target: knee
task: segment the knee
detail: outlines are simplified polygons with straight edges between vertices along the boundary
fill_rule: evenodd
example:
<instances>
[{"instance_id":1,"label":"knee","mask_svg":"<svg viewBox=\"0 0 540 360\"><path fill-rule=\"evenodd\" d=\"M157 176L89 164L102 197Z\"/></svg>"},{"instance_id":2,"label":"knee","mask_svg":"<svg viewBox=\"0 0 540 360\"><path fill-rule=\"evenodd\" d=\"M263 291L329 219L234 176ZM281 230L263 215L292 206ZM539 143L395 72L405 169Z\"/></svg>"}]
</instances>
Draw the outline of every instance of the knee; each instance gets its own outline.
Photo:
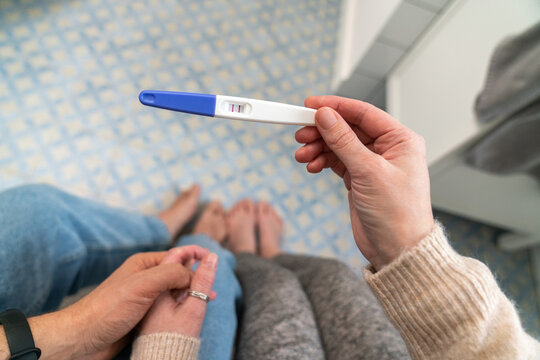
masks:
<instances>
[{"instance_id":1,"label":"knee","mask_svg":"<svg viewBox=\"0 0 540 360\"><path fill-rule=\"evenodd\" d=\"M23 185L7 190L6 193L14 193L11 195L22 197L34 197L38 196L42 197L49 196L53 195L59 192L59 190L53 186L48 184L40 183L35 183L31 184L27 184Z\"/></svg>"},{"instance_id":2,"label":"knee","mask_svg":"<svg viewBox=\"0 0 540 360\"><path fill-rule=\"evenodd\" d=\"M355 276L355 275L351 268L343 262L336 259L321 259L322 263L321 264L321 268L324 269L324 273L328 273L336 275L351 275Z\"/></svg>"},{"instance_id":3,"label":"knee","mask_svg":"<svg viewBox=\"0 0 540 360\"><path fill-rule=\"evenodd\" d=\"M6 225L27 224L41 224L48 225L51 219L55 219L62 210L62 208L55 199L59 190L49 185L41 184L30 184L11 189L0 194L0 219L6 221Z\"/></svg>"}]
</instances>

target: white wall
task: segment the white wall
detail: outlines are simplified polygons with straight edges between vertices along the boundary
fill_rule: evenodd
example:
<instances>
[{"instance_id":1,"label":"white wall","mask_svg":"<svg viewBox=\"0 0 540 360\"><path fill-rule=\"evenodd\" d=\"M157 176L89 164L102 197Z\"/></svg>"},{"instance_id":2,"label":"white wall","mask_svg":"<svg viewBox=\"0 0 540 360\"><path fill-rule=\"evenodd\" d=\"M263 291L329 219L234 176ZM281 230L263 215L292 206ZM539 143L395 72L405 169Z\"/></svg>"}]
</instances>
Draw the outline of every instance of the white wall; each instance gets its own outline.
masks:
<instances>
[{"instance_id":1,"label":"white wall","mask_svg":"<svg viewBox=\"0 0 540 360\"><path fill-rule=\"evenodd\" d=\"M396 68L388 80L388 110L405 124L425 137L428 150L428 161L431 165L478 133L481 129L474 116L473 109L475 98L483 86L490 58L496 45L504 38L522 31L540 20L540 0L458 0L453 3L450 8L427 34Z\"/></svg>"},{"instance_id":2,"label":"white wall","mask_svg":"<svg viewBox=\"0 0 540 360\"><path fill-rule=\"evenodd\" d=\"M340 83L349 78L360 60L380 33L386 23L401 2L401 0L344 0L342 4L342 10L335 69L332 89L336 90Z\"/></svg>"},{"instance_id":3,"label":"white wall","mask_svg":"<svg viewBox=\"0 0 540 360\"><path fill-rule=\"evenodd\" d=\"M427 157L430 168L432 203L436 208L498 226L540 240L540 223L537 218L540 213L540 194L537 180L524 174L492 175L465 165L462 156L468 145L489 131L489 125L479 125L473 111L476 96L483 87L488 66L495 47L506 37L518 34L540 20L540 0L456 0L396 67L387 82L389 112L426 139Z\"/></svg>"}]
</instances>

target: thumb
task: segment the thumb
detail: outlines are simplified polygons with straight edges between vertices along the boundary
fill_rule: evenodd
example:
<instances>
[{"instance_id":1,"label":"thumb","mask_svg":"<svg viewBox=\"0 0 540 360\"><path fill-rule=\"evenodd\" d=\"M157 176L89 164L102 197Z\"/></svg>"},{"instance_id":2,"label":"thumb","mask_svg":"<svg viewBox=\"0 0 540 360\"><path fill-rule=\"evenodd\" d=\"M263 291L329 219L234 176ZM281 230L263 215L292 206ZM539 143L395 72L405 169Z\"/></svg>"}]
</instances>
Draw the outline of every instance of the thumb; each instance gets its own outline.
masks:
<instances>
[{"instance_id":1,"label":"thumb","mask_svg":"<svg viewBox=\"0 0 540 360\"><path fill-rule=\"evenodd\" d=\"M371 157L371 152L365 147L347 122L343 119L341 115L334 110L328 107L322 107L316 112L315 119L316 126L325 142L334 153L343 163L349 171L356 169L364 163L367 157Z\"/></svg>"},{"instance_id":2,"label":"thumb","mask_svg":"<svg viewBox=\"0 0 540 360\"><path fill-rule=\"evenodd\" d=\"M190 336L198 337L201 331L206 312L206 301L188 295L180 309L180 316L184 321L184 334ZM190 289L210 296L217 268L218 258L216 254L210 253L200 263L196 270L191 283Z\"/></svg>"},{"instance_id":3,"label":"thumb","mask_svg":"<svg viewBox=\"0 0 540 360\"><path fill-rule=\"evenodd\" d=\"M134 282L130 283L133 293L143 298L148 298L152 299L152 303L163 291L178 289L184 289L189 286L191 279L191 271L179 263L174 263L172 264L167 264L159 265L143 271L138 274Z\"/></svg>"}]
</instances>

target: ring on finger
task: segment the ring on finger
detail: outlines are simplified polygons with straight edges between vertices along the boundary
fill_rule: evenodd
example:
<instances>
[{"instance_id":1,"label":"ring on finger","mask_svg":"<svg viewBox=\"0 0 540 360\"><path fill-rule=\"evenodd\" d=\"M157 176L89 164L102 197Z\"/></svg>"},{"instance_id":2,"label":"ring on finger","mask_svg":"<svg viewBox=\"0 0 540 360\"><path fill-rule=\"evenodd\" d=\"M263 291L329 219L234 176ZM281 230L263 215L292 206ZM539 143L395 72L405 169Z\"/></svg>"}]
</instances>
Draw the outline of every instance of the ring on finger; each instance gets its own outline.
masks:
<instances>
[{"instance_id":1,"label":"ring on finger","mask_svg":"<svg viewBox=\"0 0 540 360\"><path fill-rule=\"evenodd\" d=\"M210 297L207 295L201 292L191 290L186 293L190 296L192 296L198 298L206 302L207 303L210 301Z\"/></svg>"}]
</instances>

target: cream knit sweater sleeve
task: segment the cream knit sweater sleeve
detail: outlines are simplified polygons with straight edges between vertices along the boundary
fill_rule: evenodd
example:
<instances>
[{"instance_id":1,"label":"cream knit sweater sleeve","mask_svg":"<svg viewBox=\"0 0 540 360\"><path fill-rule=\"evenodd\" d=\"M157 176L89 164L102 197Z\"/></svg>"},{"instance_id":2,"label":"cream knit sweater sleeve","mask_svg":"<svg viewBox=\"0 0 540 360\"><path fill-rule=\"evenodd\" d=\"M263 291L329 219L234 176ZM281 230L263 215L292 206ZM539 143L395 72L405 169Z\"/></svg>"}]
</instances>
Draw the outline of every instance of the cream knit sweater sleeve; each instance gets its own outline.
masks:
<instances>
[{"instance_id":1,"label":"cream knit sweater sleeve","mask_svg":"<svg viewBox=\"0 0 540 360\"><path fill-rule=\"evenodd\" d=\"M199 339L176 333L156 333L137 337L133 344L131 358L131 360L197 360L200 343Z\"/></svg>"},{"instance_id":2,"label":"cream knit sweater sleeve","mask_svg":"<svg viewBox=\"0 0 540 360\"><path fill-rule=\"evenodd\" d=\"M515 308L507 297L502 293L489 269L479 261L458 255L449 245L441 226L437 224L431 234L413 248L405 252L396 260L375 273L371 267L367 267L364 271L365 278L382 305L387 315L399 331L405 341L413 359L536 359L540 354L540 344L523 331Z\"/></svg>"}]
</instances>

